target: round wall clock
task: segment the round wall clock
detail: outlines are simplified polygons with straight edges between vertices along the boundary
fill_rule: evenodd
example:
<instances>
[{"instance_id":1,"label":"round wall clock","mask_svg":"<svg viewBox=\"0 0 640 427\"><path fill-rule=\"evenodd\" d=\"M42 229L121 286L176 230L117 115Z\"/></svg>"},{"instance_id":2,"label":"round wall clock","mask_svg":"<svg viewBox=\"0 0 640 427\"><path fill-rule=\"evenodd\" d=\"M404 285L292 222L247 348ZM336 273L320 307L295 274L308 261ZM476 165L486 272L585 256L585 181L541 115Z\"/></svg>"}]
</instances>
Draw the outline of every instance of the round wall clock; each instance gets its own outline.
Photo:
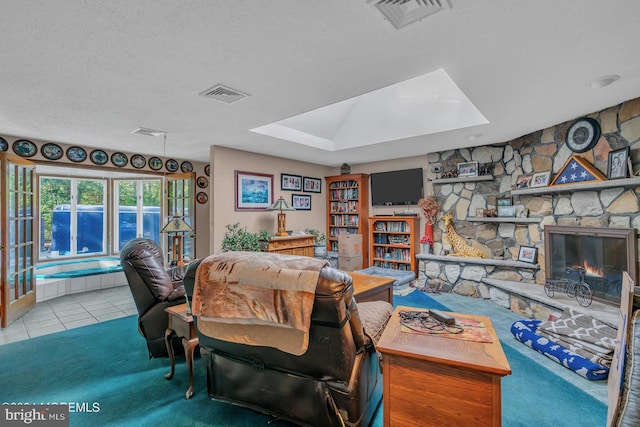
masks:
<instances>
[{"instance_id":1,"label":"round wall clock","mask_svg":"<svg viewBox=\"0 0 640 427\"><path fill-rule=\"evenodd\" d=\"M581 118L572 123L566 134L566 144L573 152L580 153L586 152L595 146L600 136L600 127L598 122L594 118Z\"/></svg>"}]
</instances>

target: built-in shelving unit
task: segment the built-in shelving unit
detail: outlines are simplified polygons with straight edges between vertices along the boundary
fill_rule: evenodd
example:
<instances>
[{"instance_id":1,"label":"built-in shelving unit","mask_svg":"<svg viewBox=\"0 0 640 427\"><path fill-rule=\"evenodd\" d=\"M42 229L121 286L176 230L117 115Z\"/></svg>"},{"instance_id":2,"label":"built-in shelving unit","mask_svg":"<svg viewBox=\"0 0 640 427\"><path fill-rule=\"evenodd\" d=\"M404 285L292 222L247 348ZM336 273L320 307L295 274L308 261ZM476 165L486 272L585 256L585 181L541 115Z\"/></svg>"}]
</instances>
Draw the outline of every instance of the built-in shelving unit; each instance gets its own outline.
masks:
<instances>
[{"instance_id":1,"label":"built-in shelving unit","mask_svg":"<svg viewBox=\"0 0 640 427\"><path fill-rule=\"evenodd\" d=\"M363 265L368 265L368 253L363 249L368 247L368 242L369 174L349 174L336 176L325 177L327 192L327 250L338 252L338 235L343 234L362 234Z\"/></svg>"},{"instance_id":2,"label":"built-in shelving unit","mask_svg":"<svg viewBox=\"0 0 640 427\"><path fill-rule=\"evenodd\" d=\"M579 191L598 190L617 187L633 187L640 186L640 177L631 177L633 178L617 179L595 182L584 182L572 184L555 185L548 187L541 187L521 189L511 190L511 196L520 195L525 195L548 194Z\"/></svg>"},{"instance_id":3,"label":"built-in shelving unit","mask_svg":"<svg viewBox=\"0 0 640 427\"><path fill-rule=\"evenodd\" d=\"M419 216L377 216L369 218L370 229L369 242L370 266L395 269L395 270L412 271L417 274L416 252L419 244L419 238L417 229L419 222Z\"/></svg>"}]
</instances>

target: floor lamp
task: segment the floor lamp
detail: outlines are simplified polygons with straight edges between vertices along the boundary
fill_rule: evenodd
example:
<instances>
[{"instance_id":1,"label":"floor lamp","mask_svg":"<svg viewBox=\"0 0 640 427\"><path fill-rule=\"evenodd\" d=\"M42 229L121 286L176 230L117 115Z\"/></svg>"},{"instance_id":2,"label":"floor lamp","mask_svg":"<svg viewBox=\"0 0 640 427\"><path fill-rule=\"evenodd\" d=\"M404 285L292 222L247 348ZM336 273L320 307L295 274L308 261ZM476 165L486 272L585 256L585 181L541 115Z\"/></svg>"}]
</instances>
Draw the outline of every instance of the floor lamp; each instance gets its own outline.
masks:
<instances>
[{"instance_id":1,"label":"floor lamp","mask_svg":"<svg viewBox=\"0 0 640 427\"><path fill-rule=\"evenodd\" d=\"M184 233L193 231L192 229L179 215L175 215L169 219L166 225L162 228L161 233L167 233L172 239L172 259L171 264L174 264L178 266L184 266L183 257L183 243Z\"/></svg>"},{"instance_id":2,"label":"floor lamp","mask_svg":"<svg viewBox=\"0 0 640 427\"><path fill-rule=\"evenodd\" d=\"M287 236L288 234L286 230L286 214L282 211L294 211L295 209L290 205L281 197L271 205L266 209L272 211L276 210L280 211L278 214L278 230L275 236Z\"/></svg>"}]
</instances>

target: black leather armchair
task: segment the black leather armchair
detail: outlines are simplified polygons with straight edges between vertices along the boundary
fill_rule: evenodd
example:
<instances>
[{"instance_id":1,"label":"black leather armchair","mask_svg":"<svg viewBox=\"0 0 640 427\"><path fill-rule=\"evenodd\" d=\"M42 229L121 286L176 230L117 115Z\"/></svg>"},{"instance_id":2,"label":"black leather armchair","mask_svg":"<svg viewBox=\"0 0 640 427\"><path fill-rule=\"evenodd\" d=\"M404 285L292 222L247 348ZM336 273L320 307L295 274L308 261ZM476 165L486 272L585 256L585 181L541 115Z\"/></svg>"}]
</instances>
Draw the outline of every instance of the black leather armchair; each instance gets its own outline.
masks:
<instances>
[{"instance_id":1,"label":"black leather armchair","mask_svg":"<svg viewBox=\"0 0 640 427\"><path fill-rule=\"evenodd\" d=\"M206 322L194 315L194 322L199 339L200 351L206 372L208 393L213 399L231 403L248 408L303 426L368 426L382 398L382 379L380 362L373 339L363 326L364 322L378 316L376 333L380 332L391 314L392 305L381 301L356 305L351 277L346 273L327 265L321 269L315 292L307 350L299 356L270 347L242 344L213 338L204 334L198 323ZM203 260L196 260L188 266L184 280L188 298L192 300L197 269ZM265 256L256 251L255 256Z\"/></svg>"},{"instance_id":2,"label":"black leather armchair","mask_svg":"<svg viewBox=\"0 0 640 427\"><path fill-rule=\"evenodd\" d=\"M185 302L185 289L183 285L183 278L186 267L176 267L166 270L164 264L162 250L158 244L152 240L144 238L136 238L126 243L120 254L120 260L139 314L138 321L138 329L140 333L146 340L150 357L168 357L165 341L165 332L168 326L168 316L164 308ZM182 345L174 345L176 352L182 352Z\"/></svg>"}]
</instances>

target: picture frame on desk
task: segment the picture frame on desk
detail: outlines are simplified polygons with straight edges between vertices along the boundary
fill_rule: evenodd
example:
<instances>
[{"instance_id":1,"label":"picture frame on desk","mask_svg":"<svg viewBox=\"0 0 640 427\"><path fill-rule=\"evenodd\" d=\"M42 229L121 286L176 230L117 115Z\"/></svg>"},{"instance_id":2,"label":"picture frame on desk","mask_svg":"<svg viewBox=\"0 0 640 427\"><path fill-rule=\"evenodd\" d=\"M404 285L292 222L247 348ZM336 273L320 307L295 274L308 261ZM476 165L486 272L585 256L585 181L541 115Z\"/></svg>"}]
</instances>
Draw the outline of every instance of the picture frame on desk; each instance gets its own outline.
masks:
<instances>
[{"instance_id":1,"label":"picture frame on desk","mask_svg":"<svg viewBox=\"0 0 640 427\"><path fill-rule=\"evenodd\" d=\"M621 149L610 152L608 156L608 160L607 179L616 179L625 178L628 176L629 152L629 146Z\"/></svg>"},{"instance_id":2,"label":"picture frame on desk","mask_svg":"<svg viewBox=\"0 0 640 427\"><path fill-rule=\"evenodd\" d=\"M537 248L528 246L520 246L518 257L518 261L520 261L535 264L537 256Z\"/></svg>"}]
</instances>

